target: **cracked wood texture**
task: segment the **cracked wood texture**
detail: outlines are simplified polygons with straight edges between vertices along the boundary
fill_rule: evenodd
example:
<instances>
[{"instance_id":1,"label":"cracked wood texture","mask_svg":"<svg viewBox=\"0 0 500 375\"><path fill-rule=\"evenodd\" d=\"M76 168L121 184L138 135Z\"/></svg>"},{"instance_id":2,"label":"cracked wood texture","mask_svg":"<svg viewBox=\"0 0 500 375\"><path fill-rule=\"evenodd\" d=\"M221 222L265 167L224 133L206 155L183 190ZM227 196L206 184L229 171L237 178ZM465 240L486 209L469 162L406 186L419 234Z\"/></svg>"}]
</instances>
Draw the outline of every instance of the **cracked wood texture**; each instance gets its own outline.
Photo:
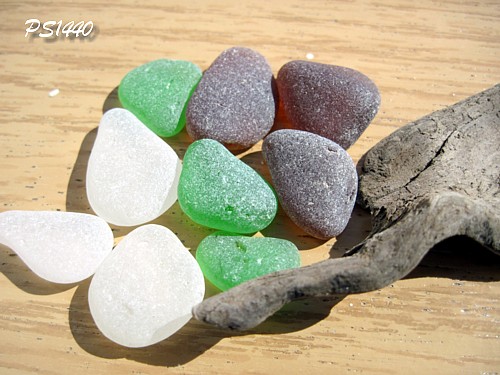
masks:
<instances>
[{"instance_id":1,"label":"cracked wood texture","mask_svg":"<svg viewBox=\"0 0 500 375\"><path fill-rule=\"evenodd\" d=\"M497 1L352 1L348 2L308 1L155 1L144 3L130 1L36 2L1 1L0 94L0 208L4 210L61 210L90 212L84 189L86 164L102 112L117 105L115 88L129 69L161 57L190 60L205 70L223 49L236 45L253 48L266 56L275 74L285 62L314 54L314 61L352 67L369 76L381 90L382 103L379 113L360 139L348 150L356 162L376 143L407 123L491 87L500 81L500 28L500 8ZM88 281L76 285L56 286L35 277L10 250L0 244L0 374L140 374L275 373L281 371L304 374L357 373L442 373L500 373L500 278L497 259L465 238L446 241L430 252L409 276L377 291L345 297L298 301L288 305L263 324L243 334L223 331L193 320L170 339L145 349L126 349L105 340L94 325L87 306ZM280 212L274 223L261 235L288 238L300 248L304 266L341 255L366 237L371 230L369 213L357 207L345 232L336 239L321 242L302 233ZM24 38L26 19L66 21L92 20L98 31L88 40ZM202 238L213 231L195 225L175 206L154 222L171 228L193 253ZM258 145L239 156L269 179ZM190 141L184 131L169 142L181 157ZM113 227L117 242L132 229ZM56 87L61 92L53 98L47 94ZM209 284L206 297L218 293ZM287 122L281 113L278 122Z\"/></svg>"},{"instance_id":2,"label":"cracked wood texture","mask_svg":"<svg viewBox=\"0 0 500 375\"><path fill-rule=\"evenodd\" d=\"M440 192L453 191L471 198L482 199L496 212L500 211L500 83L494 87L447 108L433 113L407 125L380 142L367 153L363 160L358 199L362 205L369 209L375 217L373 230L378 231L397 220L413 205L426 196L434 195Z\"/></svg>"}]
</instances>

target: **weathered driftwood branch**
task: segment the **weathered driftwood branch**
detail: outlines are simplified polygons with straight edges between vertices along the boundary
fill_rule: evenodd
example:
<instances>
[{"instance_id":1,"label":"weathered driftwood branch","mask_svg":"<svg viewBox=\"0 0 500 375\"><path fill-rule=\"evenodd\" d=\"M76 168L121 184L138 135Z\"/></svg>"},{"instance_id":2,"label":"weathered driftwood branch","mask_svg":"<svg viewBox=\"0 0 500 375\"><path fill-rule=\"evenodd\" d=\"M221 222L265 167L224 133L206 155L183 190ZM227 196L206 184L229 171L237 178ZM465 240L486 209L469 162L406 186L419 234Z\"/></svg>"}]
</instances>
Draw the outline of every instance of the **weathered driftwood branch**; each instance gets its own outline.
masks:
<instances>
[{"instance_id":1,"label":"weathered driftwood branch","mask_svg":"<svg viewBox=\"0 0 500 375\"><path fill-rule=\"evenodd\" d=\"M500 84L486 91L448 108L434 113L400 129L374 147L366 155L360 180L359 198L361 203L371 210L374 220L374 230L368 239L348 252L346 257L328 260L303 268L278 272L248 282L206 300L193 309L194 316L199 320L225 328L243 330L256 326L282 307L286 303L298 298L365 292L381 288L403 277L413 270L431 247L445 239L458 235L465 235L500 255Z\"/></svg>"},{"instance_id":2,"label":"weathered driftwood branch","mask_svg":"<svg viewBox=\"0 0 500 375\"><path fill-rule=\"evenodd\" d=\"M359 187L358 202L370 209L374 218L374 231L376 232L395 221L417 202L425 196L447 191L452 191L487 201L499 208L500 148L500 84L492 88L445 109L436 112L407 125L383 140L367 153L363 164Z\"/></svg>"}]
</instances>

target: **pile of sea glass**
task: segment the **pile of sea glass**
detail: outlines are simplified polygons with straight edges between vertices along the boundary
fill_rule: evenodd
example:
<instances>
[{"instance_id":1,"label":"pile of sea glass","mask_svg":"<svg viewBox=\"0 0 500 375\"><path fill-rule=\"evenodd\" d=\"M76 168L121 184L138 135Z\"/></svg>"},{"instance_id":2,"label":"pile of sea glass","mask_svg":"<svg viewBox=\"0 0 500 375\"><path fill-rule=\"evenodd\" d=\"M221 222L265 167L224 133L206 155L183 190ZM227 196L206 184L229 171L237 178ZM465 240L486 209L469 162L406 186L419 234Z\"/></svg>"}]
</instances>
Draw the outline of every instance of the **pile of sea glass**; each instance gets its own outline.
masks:
<instances>
[{"instance_id":1,"label":"pile of sea glass","mask_svg":"<svg viewBox=\"0 0 500 375\"><path fill-rule=\"evenodd\" d=\"M306 61L291 61L283 66L275 79L265 58L249 48L234 47L222 52L204 73L192 62L164 59L150 62L129 72L120 83L118 94L123 107L110 110L103 115L88 164L86 185L89 202L96 215L62 212L7 211L0 214L0 242L12 248L36 274L55 283L75 283L93 275L88 295L90 310L97 326L106 337L122 345L136 347L151 345L173 334L191 318L191 309L203 300L206 279L223 291L248 280L271 272L301 266L298 248L288 240L252 235L272 224L280 204L285 213L304 231L317 238L326 239L336 236L344 230L352 212L357 190L357 174L352 160L345 150L354 143L376 115L380 102L378 89L366 76L352 69ZM184 213L197 224L218 230L199 243L195 259L173 232L162 226L148 223L165 213L177 200ZM272 187L257 172L234 155L238 151L247 149L263 139L262 152L272 179ZM167 140L185 128L192 141L181 161ZM113 250L113 236L108 223L120 226L139 226L121 240ZM272 130L280 104L289 122L288 129Z\"/></svg>"}]
</instances>

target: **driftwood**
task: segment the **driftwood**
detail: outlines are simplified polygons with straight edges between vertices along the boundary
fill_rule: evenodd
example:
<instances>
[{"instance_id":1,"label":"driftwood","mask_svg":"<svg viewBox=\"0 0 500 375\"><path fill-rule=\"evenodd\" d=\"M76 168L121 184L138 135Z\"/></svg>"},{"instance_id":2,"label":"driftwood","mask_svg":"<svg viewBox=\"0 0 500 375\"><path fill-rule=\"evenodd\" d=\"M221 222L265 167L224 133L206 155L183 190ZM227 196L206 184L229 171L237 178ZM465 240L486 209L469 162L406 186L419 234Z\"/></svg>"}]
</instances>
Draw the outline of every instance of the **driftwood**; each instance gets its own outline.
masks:
<instances>
[{"instance_id":1,"label":"driftwood","mask_svg":"<svg viewBox=\"0 0 500 375\"><path fill-rule=\"evenodd\" d=\"M490 89L407 125L383 140L366 154L359 185L359 203L371 210L373 219L373 232L366 240L349 251L343 258L331 259L298 269L277 272L245 283L204 301L192 310L196 319L224 328L243 330L254 327L278 310L286 303L298 298L366 292L382 288L405 276L415 268L427 252L436 244L448 238L459 235L468 236L500 256L500 84Z\"/></svg>"}]
</instances>

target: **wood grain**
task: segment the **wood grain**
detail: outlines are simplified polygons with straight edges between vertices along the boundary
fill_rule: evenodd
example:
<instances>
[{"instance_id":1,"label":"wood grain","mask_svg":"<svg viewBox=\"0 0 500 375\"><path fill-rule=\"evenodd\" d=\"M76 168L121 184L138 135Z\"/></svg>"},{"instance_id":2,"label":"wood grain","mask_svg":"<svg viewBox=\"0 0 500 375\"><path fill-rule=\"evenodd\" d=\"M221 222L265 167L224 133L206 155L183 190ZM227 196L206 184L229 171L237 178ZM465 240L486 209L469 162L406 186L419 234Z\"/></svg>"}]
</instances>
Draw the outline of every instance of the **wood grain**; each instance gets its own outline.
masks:
<instances>
[{"instance_id":1,"label":"wood grain","mask_svg":"<svg viewBox=\"0 0 500 375\"><path fill-rule=\"evenodd\" d=\"M88 1L78 4L67 1L24 2L0 1L0 49L0 209L90 211L84 190L86 163L102 112L117 105L115 87L129 70L145 62L162 57L191 60L205 70L223 49L237 45L255 48L267 58L275 74L285 62L314 54L314 61L352 67L369 76L379 87L383 103L373 123L349 151L355 162L378 141L406 123L500 83L500 4L496 1L338 1L185 1L138 2ZM381 290L342 299L307 300L290 304L268 321L250 332L238 334L226 332L193 321L169 339L146 349L123 349L103 337L94 325L87 306L88 280L80 285L58 286L42 281L32 274L11 250L0 245L0 374L68 374L245 373L264 374L281 372L306 374L341 373L397 374L401 373L482 374L500 373L500 262L470 242L451 240L430 253L410 276ZM263 234L291 239L301 250L303 265L338 256L364 238L370 229L369 215L357 207L346 231L336 239L320 242L301 233L282 213ZM71 21L92 20L99 30L88 40L24 38L26 19ZM191 250L211 231L191 223L176 205L155 222L171 227ZM258 145L240 157L267 177ZM190 141L184 132L168 142L182 155ZM115 227L114 232L117 241L131 229ZM55 87L61 92L53 98L47 94ZM209 285L207 296L217 292Z\"/></svg>"}]
</instances>

